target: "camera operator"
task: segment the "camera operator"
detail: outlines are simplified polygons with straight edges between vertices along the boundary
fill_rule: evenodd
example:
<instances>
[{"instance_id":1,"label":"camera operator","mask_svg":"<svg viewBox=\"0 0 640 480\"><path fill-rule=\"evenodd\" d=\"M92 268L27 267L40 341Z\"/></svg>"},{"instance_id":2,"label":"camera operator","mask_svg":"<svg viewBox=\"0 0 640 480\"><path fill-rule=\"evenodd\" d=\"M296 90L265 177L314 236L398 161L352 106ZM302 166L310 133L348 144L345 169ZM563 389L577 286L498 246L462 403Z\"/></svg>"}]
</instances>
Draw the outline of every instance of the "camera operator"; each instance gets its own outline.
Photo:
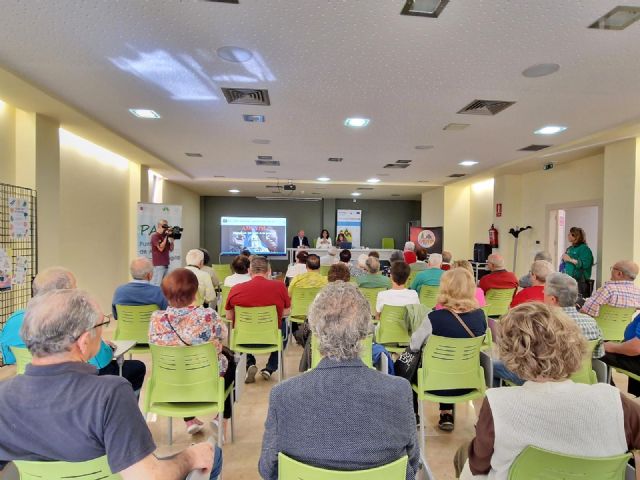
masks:
<instances>
[{"instance_id":1,"label":"camera operator","mask_svg":"<svg viewBox=\"0 0 640 480\"><path fill-rule=\"evenodd\" d=\"M157 230L151 237L151 245L153 269L153 276L151 283L154 285L160 286L164 277L167 273L170 260L170 253L174 247L173 238L169 237L171 229L167 221L163 219L158 221L157 226Z\"/></svg>"}]
</instances>

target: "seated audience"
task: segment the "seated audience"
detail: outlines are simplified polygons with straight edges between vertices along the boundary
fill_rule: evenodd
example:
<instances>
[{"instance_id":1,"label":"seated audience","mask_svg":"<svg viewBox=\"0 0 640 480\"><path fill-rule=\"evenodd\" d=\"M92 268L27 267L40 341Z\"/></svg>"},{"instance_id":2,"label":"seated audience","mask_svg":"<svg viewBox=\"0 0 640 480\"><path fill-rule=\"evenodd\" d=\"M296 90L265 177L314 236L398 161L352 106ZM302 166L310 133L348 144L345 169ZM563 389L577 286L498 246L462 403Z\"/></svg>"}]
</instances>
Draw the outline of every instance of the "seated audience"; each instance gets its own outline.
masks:
<instances>
[{"instance_id":1,"label":"seated audience","mask_svg":"<svg viewBox=\"0 0 640 480\"><path fill-rule=\"evenodd\" d=\"M413 290L407 289L405 285L410 274L410 266L404 262L399 261L391 263L391 289L379 292L376 301L376 316L379 320L384 305L401 306L420 303L417 293Z\"/></svg>"},{"instance_id":2,"label":"seated audience","mask_svg":"<svg viewBox=\"0 0 640 480\"><path fill-rule=\"evenodd\" d=\"M130 265L130 272L133 280L116 288L112 301L112 309L113 317L117 319L116 305L138 306L155 304L163 311L167 306L167 301L162 292L161 288L150 283L153 273L153 266L150 260L145 257L140 257L133 260Z\"/></svg>"},{"instance_id":3,"label":"seated audience","mask_svg":"<svg viewBox=\"0 0 640 480\"><path fill-rule=\"evenodd\" d=\"M467 338L471 336L467 330L468 328L476 338L485 335L487 328L486 319L475 298L475 283L472 274L464 268L456 268L442 273L439 293L437 301L443 307L439 310L433 310L428 315L428 320L423 321L421 326L411 335L410 348L415 351L420 350L426 342L430 334L450 338ZM440 403L440 410L439 429L446 431L452 431L454 427L453 404ZM469 392L467 390L448 390L437 393L443 395L461 395ZM418 398L414 393L414 409L417 416ZM462 321L466 327L462 326Z\"/></svg>"},{"instance_id":4,"label":"seated audience","mask_svg":"<svg viewBox=\"0 0 640 480\"><path fill-rule=\"evenodd\" d=\"M211 259L208 250L203 248L199 248L200 251L202 251L204 257L203 261L203 265L200 269L205 272L210 276L212 283L215 288L219 287L220 283L215 272L211 266Z\"/></svg>"},{"instance_id":5,"label":"seated audience","mask_svg":"<svg viewBox=\"0 0 640 480\"><path fill-rule=\"evenodd\" d=\"M230 263L231 268L234 273L231 275L226 277L224 281L224 286L231 287L235 285L249 281L251 278L248 272L250 263L248 256L240 255L235 257L231 264Z\"/></svg>"},{"instance_id":6,"label":"seated audience","mask_svg":"<svg viewBox=\"0 0 640 480\"><path fill-rule=\"evenodd\" d=\"M600 359L612 367L617 367L640 376L640 315L637 315L626 328L624 334L624 340L622 343L614 342L604 342L605 355ZM640 396L640 382L633 378L628 377L628 393L637 397Z\"/></svg>"},{"instance_id":7,"label":"seated audience","mask_svg":"<svg viewBox=\"0 0 640 480\"><path fill-rule=\"evenodd\" d=\"M444 272L441 268L442 258L442 254L434 253L429 256L427 268L416 275L410 287L412 290L416 290L419 294L421 288L423 285L432 286L438 286L440 283L440 279Z\"/></svg>"},{"instance_id":8,"label":"seated audience","mask_svg":"<svg viewBox=\"0 0 640 480\"><path fill-rule=\"evenodd\" d=\"M409 241L405 243L403 255L404 259L405 262L410 265L416 262L417 261L417 257L415 251L415 243L410 241Z\"/></svg>"},{"instance_id":9,"label":"seated audience","mask_svg":"<svg viewBox=\"0 0 640 480\"><path fill-rule=\"evenodd\" d=\"M330 266L338 262L339 260L337 256L339 251L337 247L331 246L328 250L326 255L320 256L320 262L321 266Z\"/></svg>"},{"instance_id":10,"label":"seated audience","mask_svg":"<svg viewBox=\"0 0 640 480\"><path fill-rule=\"evenodd\" d=\"M163 311L156 311L151 315L149 330L149 343L154 345L173 346L189 346L212 342L218 352L219 368L219 375L225 378L225 388L233 382L235 374L235 363L232 354L225 356L222 352L222 342L227 336L227 328L225 323L221 321L217 313L212 308L204 308L196 303L196 298L199 287L198 279L191 270L178 268L172 271L163 279L162 289L169 303L169 307ZM203 423L195 417L186 417L185 421L188 434L194 434L200 432L203 428ZM225 403L224 412L224 419L231 418L231 403L229 397Z\"/></svg>"},{"instance_id":11,"label":"seated audience","mask_svg":"<svg viewBox=\"0 0 640 480\"><path fill-rule=\"evenodd\" d=\"M32 288L34 297L56 290L63 290L76 289L76 279L72 272L62 267L51 267L38 273L33 282ZM26 347L26 340L21 330L25 317L25 309L20 309L10 316L0 333L0 343L5 364L15 364L15 358L9 347ZM101 341L98 353L87 361L98 370L98 375L119 375L119 366L113 358L113 353L116 347L111 342ZM146 372L145 364L138 360L125 360L122 367L122 376L130 382L136 396L139 396Z\"/></svg>"},{"instance_id":12,"label":"seated audience","mask_svg":"<svg viewBox=\"0 0 640 480\"><path fill-rule=\"evenodd\" d=\"M318 255L314 254L310 254L307 258L306 265L306 272L298 275L290 282L288 290L290 296L293 292L294 288L313 288L322 287L327 284L327 278L319 273L320 263L320 259Z\"/></svg>"},{"instance_id":13,"label":"seated audience","mask_svg":"<svg viewBox=\"0 0 640 480\"><path fill-rule=\"evenodd\" d=\"M342 263L336 263L329 268L327 280L328 279L329 284L336 281L350 282L350 275L348 267Z\"/></svg>"},{"instance_id":14,"label":"seated audience","mask_svg":"<svg viewBox=\"0 0 640 480\"><path fill-rule=\"evenodd\" d=\"M404 262L404 255L402 251L398 250L393 250L390 255L389 261L392 263L397 261L401 261Z\"/></svg>"},{"instance_id":15,"label":"seated audience","mask_svg":"<svg viewBox=\"0 0 640 480\"><path fill-rule=\"evenodd\" d=\"M514 297L510 305L512 308L522 303L533 301L544 301L544 289L546 278L553 273L554 270L552 264L543 260L538 260L533 262L530 270L531 286L520 290Z\"/></svg>"},{"instance_id":16,"label":"seated audience","mask_svg":"<svg viewBox=\"0 0 640 480\"><path fill-rule=\"evenodd\" d=\"M356 277L356 280L360 288L391 288L391 280L387 277L380 274L380 263L377 257L368 256L365 262L366 274Z\"/></svg>"},{"instance_id":17,"label":"seated audience","mask_svg":"<svg viewBox=\"0 0 640 480\"><path fill-rule=\"evenodd\" d=\"M543 260L552 263L552 259L551 254L545 251L542 251L535 254L534 261ZM519 286L522 288L526 288L532 286L530 274L528 273L524 275L519 279Z\"/></svg>"},{"instance_id":18,"label":"seated audience","mask_svg":"<svg viewBox=\"0 0 640 480\"><path fill-rule=\"evenodd\" d=\"M452 254L448 251L443 251L442 254L442 260L441 269L445 271L447 271L451 269Z\"/></svg>"},{"instance_id":19,"label":"seated audience","mask_svg":"<svg viewBox=\"0 0 640 480\"><path fill-rule=\"evenodd\" d=\"M288 267L285 277L288 283L296 276L300 274L306 273L306 263L309 253L304 250L300 250L296 256L296 263Z\"/></svg>"},{"instance_id":20,"label":"seated audience","mask_svg":"<svg viewBox=\"0 0 640 480\"><path fill-rule=\"evenodd\" d=\"M342 249L339 254L340 262L347 266L349 268L350 276L352 277L356 277L364 274L365 272L356 266L351 263L351 252L347 249Z\"/></svg>"},{"instance_id":21,"label":"seated audience","mask_svg":"<svg viewBox=\"0 0 640 480\"><path fill-rule=\"evenodd\" d=\"M368 254L360 254L357 260L356 265L352 265L352 267L350 270L351 275L355 277L361 276L367 274L366 263L367 258L368 260Z\"/></svg>"},{"instance_id":22,"label":"seated audience","mask_svg":"<svg viewBox=\"0 0 640 480\"><path fill-rule=\"evenodd\" d=\"M598 317L600 305L610 305L616 307L627 307L640 308L640 289L634 283L638 273L638 266L635 262L627 260L623 260L615 263L611 269L611 280L607 282L585 301L581 311L593 317Z\"/></svg>"},{"instance_id":23,"label":"seated audience","mask_svg":"<svg viewBox=\"0 0 640 480\"><path fill-rule=\"evenodd\" d=\"M0 429L3 433L0 443L0 471L10 461L19 460L82 462L106 456L111 472L119 474L125 480L153 479L183 480L191 470L202 469L213 479L218 478L222 465L222 452L217 447L212 472L213 448L208 442L194 445L169 458L161 460L154 455L156 446L128 382L117 376L97 377L95 367L84 363L99 351L103 326L108 323L96 300L85 292L73 289L56 290L54 286L50 292L37 294L28 304L22 329L23 338L33 357L31 364L27 365L25 374L0 382Z\"/></svg>"},{"instance_id":24,"label":"seated audience","mask_svg":"<svg viewBox=\"0 0 640 480\"><path fill-rule=\"evenodd\" d=\"M487 266L491 273L488 274L482 277L479 282L479 286L486 294L488 290L495 289L514 289L514 293L518 286L518 280L514 274L505 269L503 257L499 254L490 254L487 260Z\"/></svg>"},{"instance_id":25,"label":"seated audience","mask_svg":"<svg viewBox=\"0 0 640 480\"><path fill-rule=\"evenodd\" d=\"M313 334L318 340L320 353L324 357L315 369L273 387L271 392L259 466L260 475L266 480L278 480L278 453L281 452L303 463L322 468L341 470L362 470L390 463L405 455L409 457L405 479L414 479L421 463L415 425L411 412L411 387L405 379L381 374L365 366L359 357L361 341L369 334L371 323L369 303L354 285L337 281L326 286L315 299L309 311L309 324Z\"/></svg>"},{"instance_id":26,"label":"seated audience","mask_svg":"<svg viewBox=\"0 0 640 480\"><path fill-rule=\"evenodd\" d=\"M198 249L191 249L187 254L185 258L187 265L185 268L193 272L198 280L198 290L196 296L196 305L200 306L212 304L216 298L215 290L209 274L202 270L204 263L204 255L202 251Z\"/></svg>"},{"instance_id":27,"label":"seated audience","mask_svg":"<svg viewBox=\"0 0 640 480\"><path fill-rule=\"evenodd\" d=\"M473 268L471 264L468 260L456 260L450 265L454 268L463 268L467 270L473 277L474 273ZM479 307L483 307L486 305L486 301L484 293L480 287L476 287L475 292L475 297ZM435 309L440 309L443 307L437 303Z\"/></svg>"},{"instance_id":28,"label":"seated audience","mask_svg":"<svg viewBox=\"0 0 640 480\"><path fill-rule=\"evenodd\" d=\"M564 313L577 324L587 341L596 340L600 340L593 352L593 358L601 358L604 354L604 349L602 341L602 332L593 318L576 310L575 305L578 298L578 285L575 279L563 273L554 272L547 277L544 288L544 303L552 307L560 307ZM525 382L515 374L507 369L501 360L493 360L494 386L500 386L500 380L504 379L516 385L521 385Z\"/></svg>"},{"instance_id":29,"label":"seated audience","mask_svg":"<svg viewBox=\"0 0 640 480\"><path fill-rule=\"evenodd\" d=\"M507 478L512 463L528 445L563 454L590 457L601 457L619 455L640 446L640 407L612 386L600 383L592 385L574 383L568 378L580 368L586 348L586 342L577 325L561 311L538 302L523 304L509 311L500 321L498 346L500 355L507 367L527 382L522 387L496 388L487 390L476 426L476 435L469 445L462 446L460 453L468 452L468 460L465 464L460 479ZM459 472L465 460L457 456L456 467Z\"/></svg>"},{"instance_id":30,"label":"seated audience","mask_svg":"<svg viewBox=\"0 0 640 480\"><path fill-rule=\"evenodd\" d=\"M422 247L418 246L415 250L416 256L416 262L410 265L412 271L424 271L427 267L426 261L427 257L427 250Z\"/></svg>"}]
</instances>

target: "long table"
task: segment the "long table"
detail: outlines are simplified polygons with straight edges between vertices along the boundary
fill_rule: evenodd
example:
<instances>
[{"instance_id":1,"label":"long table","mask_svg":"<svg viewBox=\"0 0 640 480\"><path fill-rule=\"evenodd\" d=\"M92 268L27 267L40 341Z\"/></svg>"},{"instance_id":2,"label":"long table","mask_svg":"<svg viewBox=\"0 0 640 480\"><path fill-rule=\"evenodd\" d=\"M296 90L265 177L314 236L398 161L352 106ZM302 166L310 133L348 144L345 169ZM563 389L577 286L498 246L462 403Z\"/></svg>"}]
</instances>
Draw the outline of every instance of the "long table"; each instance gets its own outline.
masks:
<instances>
[{"instance_id":1,"label":"long table","mask_svg":"<svg viewBox=\"0 0 640 480\"><path fill-rule=\"evenodd\" d=\"M396 249L381 249L373 248L369 249L365 248L354 248L350 250L353 259L357 259L358 256L362 254L368 254L372 251L377 251L380 256L380 260L389 260L391 253ZM287 248L289 263L295 263L295 257L297 253L301 249L295 248ZM311 254L317 254L318 256L322 256L327 255L327 249L306 248L304 250Z\"/></svg>"}]
</instances>

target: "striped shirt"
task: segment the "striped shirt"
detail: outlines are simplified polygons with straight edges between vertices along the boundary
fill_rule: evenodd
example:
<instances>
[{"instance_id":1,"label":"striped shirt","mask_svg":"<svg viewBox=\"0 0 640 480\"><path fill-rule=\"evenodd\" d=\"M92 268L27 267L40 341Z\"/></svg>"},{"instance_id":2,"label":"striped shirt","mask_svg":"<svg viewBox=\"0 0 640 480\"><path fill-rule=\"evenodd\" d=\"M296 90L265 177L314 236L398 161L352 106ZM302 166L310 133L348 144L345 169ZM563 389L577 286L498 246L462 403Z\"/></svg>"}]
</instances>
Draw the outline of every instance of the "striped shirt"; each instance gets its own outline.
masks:
<instances>
[{"instance_id":1,"label":"striped shirt","mask_svg":"<svg viewBox=\"0 0 640 480\"><path fill-rule=\"evenodd\" d=\"M588 315L578 312L575 307L571 306L567 307L562 307L562 309L569 317L575 321L580 328L583 334L587 340L594 340L598 339L600 340L596 346L593 353L593 358L601 358L604 354L604 349L602 339L603 336L601 331L594 319Z\"/></svg>"},{"instance_id":2,"label":"striped shirt","mask_svg":"<svg viewBox=\"0 0 640 480\"><path fill-rule=\"evenodd\" d=\"M589 298L588 298L580 311L593 317L597 317L599 313L599 309L601 305L609 305L615 307L619 307L626 308L631 307L640 308L640 288L636 287L633 281L608 281Z\"/></svg>"}]
</instances>

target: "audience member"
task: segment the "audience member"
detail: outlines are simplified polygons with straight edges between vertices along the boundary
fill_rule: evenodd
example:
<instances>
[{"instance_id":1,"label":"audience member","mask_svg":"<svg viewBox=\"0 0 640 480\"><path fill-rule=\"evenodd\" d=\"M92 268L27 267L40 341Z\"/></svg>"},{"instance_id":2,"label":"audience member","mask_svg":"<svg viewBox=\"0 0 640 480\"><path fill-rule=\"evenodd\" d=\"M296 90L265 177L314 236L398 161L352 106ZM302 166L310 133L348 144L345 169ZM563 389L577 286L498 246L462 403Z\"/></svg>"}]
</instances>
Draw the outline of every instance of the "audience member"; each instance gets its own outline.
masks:
<instances>
[{"instance_id":1,"label":"audience member","mask_svg":"<svg viewBox=\"0 0 640 480\"><path fill-rule=\"evenodd\" d=\"M518 280L514 274L505 269L503 257L499 254L490 254L487 260L487 266L491 273L488 274L482 277L479 282L479 286L486 294L488 290L495 289L514 289L514 293L518 286Z\"/></svg>"},{"instance_id":2,"label":"audience member","mask_svg":"<svg viewBox=\"0 0 640 480\"><path fill-rule=\"evenodd\" d=\"M337 236L336 239L336 246L343 249L347 247L348 243L349 243L344 233L340 232Z\"/></svg>"},{"instance_id":3,"label":"audience member","mask_svg":"<svg viewBox=\"0 0 640 480\"><path fill-rule=\"evenodd\" d=\"M350 282L350 275L348 267L340 262L333 265L329 268L328 275L328 282L331 283L337 281Z\"/></svg>"},{"instance_id":4,"label":"audience member","mask_svg":"<svg viewBox=\"0 0 640 480\"><path fill-rule=\"evenodd\" d=\"M538 260L533 262L530 270L531 286L523 289L514 296L510 306L514 307L522 303L533 301L544 301L544 288L547 277L553 273L554 269L550 262L542 260Z\"/></svg>"},{"instance_id":5,"label":"audience member","mask_svg":"<svg viewBox=\"0 0 640 480\"><path fill-rule=\"evenodd\" d=\"M469 330L476 338L486 334L487 326L485 314L478 306L475 296L475 283L472 274L464 268L455 268L449 271L443 272L437 301L443 309L431 311L428 315L428 320L423 321L421 326L412 334L410 344L411 350L420 350L426 342L430 334L452 338L470 338ZM454 427L453 404L441 403L440 408L439 429L446 431L452 431ZM463 395L469 391L458 389L438 392L443 395ZM417 397L414 393L414 409L417 416Z\"/></svg>"},{"instance_id":6,"label":"audience member","mask_svg":"<svg viewBox=\"0 0 640 480\"><path fill-rule=\"evenodd\" d=\"M136 306L137 305L157 305L159 309L164 310L167 306L167 301L159 287L150 283L153 273L153 266L150 260L145 257L138 257L131 262L130 267L130 273L133 280L116 288L112 301L112 309L113 317L117 320L117 314L116 305Z\"/></svg>"},{"instance_id":7,"label":"audience member","mask_svg":"<svg viewBox=\"0 0 640 480\"><path fill-rule=\"evenodd\" d=\"M310 246L308 239L305 235L305 234L304 230L300 229L297 235L298 236L293 237L292 244L292 248L309 248Z\"/></svg>"},{"instance_id":8,"label":"audience member","mask_svg":"<svg viewBox=\"0 0 640 480\"><path fill-rule=\"evenodd\" d=\"M167 310L154 312L151 317L149 331L149 343L154 345L173 346L189 346L210 343L214 345L218 353L219 375L225 378L225 388L229 387L234 380L235 372L235 363L232 355L225 356L222 352L222 342L227 336L227 328L213 309L198 305L196 299L199 288L199 281L195 274L187 268L180 268L172 271L163 279L162 290L169 302ZM186 417L185 421L188 434L194 434L202 431L203 423L195 417ZM228 396L224 409L224 419L231 418L231 402Z\"/></svg>"},{"instance_id":9,"label":"audience member","mask_svg":"<svg viewBox=\"0 0 640 480\"><path fill-rule=\"evenodd\" d=\"M365 366L359 357L361 341L370 333L371 321L369 304L355 286L337 281L325 287L316 298L309 311L309 324L323 358L315 369L273 387L271 391L259 466L260 475L266 480L278 480L278 453L283 452L301 462L323 468L341 470L362 470L389 463L405 455L409 457L406 479L414 479L421 463L415 425L411 412L411 387L405 379L381 374Z\"/></svg>"},{"instance_id":10,"label":"audience member","mask_svg":"<svg viewBox=\"0 0 640 480\"><path fill-rule=\"evenodd\" d=\"M585 231L581 228L575 227L571 227L568 236L568 240L570 245L562 256L562 267L563 271L578 281L579 292L584 298L589 297L591 293L588 282L591 278L592 268L594 261L592 252L587 245Z\"/></svg>"},{"instance_id":11,"label":"audience member","mask_svg":"<svg viewBox=\"0 0 640 480\"><path fill-rule=\"evenodd\" d=\"M328 230L324 228L321 232L320 236L317 238L315 246L316 246L316 249L327 249L331 247L332 243L330 235Z\"/></svg>"},{"instance_id":12,"label":"audience member","mask_svg":"<svg viewBox=\"0 0 640 480\"><path fill-rule=\"evenodd\" d=\"M417 261L410 265L412 271L424 271L427 267L426 261L427 257L427 252L425 248L418 246L415 250Z\"/></svg>"},{"instance_id":13,"label":"audience member","mask_svg":"<svg viewBox=\"0 0 640 480\"><path fill-rule=\"evenodd\" d=\"M473 268L471 264L468 260L456 260L451 264L452 268L463 268L467 270L473 277L474 273ZM475 297L479 307L483 307L486 305L486 301L484 293L482 289L476 286L475 293ZM438 309L443 308L438 303L435 308Z\"/></svg>"},{"instance_id":14,"label":"audience member","mask_svg":"<svg viewBox=\"0 0 640 480\"><path fill-rule=\"evenodd\" d=\"M320 259L318 255L314 254L310 254L307 258L306 265L306 272L298 275L290 282L288 290L290 296L293 292L294 288L317 288L322 287L327 284L327 278L319 273L320 263Z\"/></svg>"},{"instance_id":15,"label":"audience member","mask_svg":"<svg viewBox=\"0 0 640 480\"><path fill-rule=\"evenodd\" d=\"M379 292L377 296L376 305L377 318L379 318L384 305L401 306L420 303L417 292L407 289L405 285L410 274L410 267L407 263L400 261L396 261L391 264L391 289Z\"/></svg>"},{"instance_id":16,"label":"audience member","mask_svg":"<svg viewBox=\"0 0 640 480\"><path fill-rule=\"evenodd\" d=\"M296 255L297 262L294 264L289 266L285 275L285 277L289 282L296 276L300 274L306 273L306 263L309 253L305 250L300 250Z\"/></svg>"},{"instance_id":17,"label":"audience member","mask_svg":"<svg viewBox=\"0 0 640 480\"><path fill-rule=\"evenodd\" d=\"M235 317L234 307L247 307L276 306L279 327L284 337L286 337L286 323L281 320L290 313L290 298L283 282L276 280L270 280L271 269L268 260L264 257L256 256L251 261L249 272L252 280L234 286L229 293L225 307L227 319L233 322ZM278 352L271 352L266 367L259 372L265 381L270 379L272 374L278 369ZM254 383L257 370L255 357L251 354L247 354L247 371L244 383ZM282 348L286 347L286 338L284 339Z\"/></svg>"},{"instance_id":18,"label":"audience member","mask_svg":"<svg viewBox=\"0 0 640 480\"><path fill-rule=\"evenodd\" d=\"M610 305L615 307L632 308L640 308L640 289L633 283L638 274L638 266L635 262L627 260L622 260L615 263L611 269L611 279L608 281L589 298L585 302L581 311L593 317L598 317L601 305Z\"/></svg>"},{"instance_id":19,"label":"audience member","mask_svg":"<svg viewBox=\"0 0 640 480\"><path fill-rule=\"evenodd\" d=\"M390 255L390 260L389 258L390 263L392 263L398 261L404 262L404 255L402 251L398 250L393 250Z\"/></svg>"},{"instance_id":20,"label":"audience member","mask_svg":"<svg viewBox=\"0 0 640 480\"><path fill-rule=\"evenodd\" d=\"M368 254L369 257L374 257L380 260L380 256L378 251L372 250L373 251L369 251Z\"/></svg>"},{"instance_id":21,"label":"audience member","mask_svg":"<svg viewBox=\"0 0 640 480\"><path fill-rule=\"evenodd\" d=\"M552 263L552 259L551 254L545 251L539 251L534 257L534 262L539 260L543 260ZM519 286L522 288L526 288L532 286L530 273L528 273L519 278Z\"/></svg>"},{"instance_id":22,"label":"audience member","mask_svg":"<svg viewBox=\"0 0 640 480\"><path fill-rule=\"evenodd\" d=\"M411 241L407 241L409 242L406 242L404 248L403 257L405 262L410 265L416 262L417 261L417 257L415 251L415 243Z\"/></svg>"},{"instance_id":23,"label":"audience member","mask_svg":"<svg viewBox=\"0 0 640 480\"><path fill-rule=\"evenodd\" d=\"M234 273L231 275L226 277L224 281L224 286L231 287L235 285L249 281L251 278L248 272L250 264L249 258L243 255L238 255L231 263L231 268Z\"/></svg>"},{"instance_id":24,"label":"audience member","mask_svg":"<svg viewBox=\"0 0 640 480\"><path fill-rule=\"evenodd\" d=\"M365 262L366 274L356 277L356 280L360 288L391 288L391 280L387 277L380 274L380 262L377 257L368 256Z\"/></svg>"},{"instance_id":25,"label":"audience member","mask_svg":"<svg viewBox=\"0 0 640 480\"><path fill-rule=\"evenodd\" d=\"M413 280L410 288L417 291L419 293L421 288L423 285L430 286L437 286L440 284L440 280L444 272L441 268L442 258L442 254L434 253L429 256L427 267L424 271L417 274Z\"/></svg>"},{"instance_id":26,"label":"audience member","mask_svg":"<svg viewBox=\"0 0 640 480\"><path fill-rule=\"evenodd\" d=\"M339 251L337 247L331 246L328 250L326 255L320 256L320 262L321 266L330 266L338 262L339 260L337 257Z\"/></svg>"},{"instance_id":27,"label":"audience member","mask_svg":"<svg viewBox=\"0 0 640 480\"><path fill-rule=\"evenodd\" d=\"M203 261L203 265L200 269L205 272L210 276L213 286L216 288L220 286L220 282L215 272L211 266L211 258L208 250L203 248L199 248L200 251L202 251L204 257Z\"/></svg>"},{"instance_id":28,"label":"audience member","mask_svg":"<svg viewBox=\"0 0 640 480\"><path fill-rule=\"evenodd\" d=\"M204 263L204 255L202 251L198 249L193 249L188 251L185 258L187 266L185 268L193 272L198 280L198 289L195 301L197 306L207 306L212 303L213 303L216 298L216 293L209 274L201 269Z\"/></svg>"},{"instance_id":29,"label":"audience member","mask_svg":"<svg viewBox=\"0 0 640 480\"><path fill-rule=\"evenodd\" d=\"M442 261L441 268L443 271L447 271L451 269L452 254L448 251L443 251L442 254Z\"/></svg>"},{"instance_id":30,"label":"audience member","mask_svg":"<svg viewBox=\"0 0 640 480\"><path fill-rule=\"evenodd\" d=\"M367 254L360 254L355 265L351 265L350 269L350 273L352 277L357 277L362 276L367 274L366 263L368 256Z\"/></svg>"},{"instance_id":31,"label":"audience member","mask_svg":"<svg viewBox=\"0 0 640 480\"><path fill-rule=\"evenodd\" d=\"M208 443L194 445L169 458L160 461L154 454L156 446L128 382L117 376L98 377L93 366L84 363L100 350L102 328L107 322L95 299L85 292L73 289L56 290L54 286L52 291L39 294L29 302L21 332L33 357L31 364L27 365L25 374L0 382L0 431L5 432L0 443L0 470L11 460L59 461L76 462L92 460L106 455L111 472L119 474L125 480L136 480L145 478L183 480L191 470L200 469L211 472L214 455L213 447ZM216 447L213 468L210 478L217 478L222 468L222 452Z\"/></svg>"},{"instance_id":32,"label":"audience member","mask_svg":"<svg viewBox=\"0 0 640 480\"><path fill-rule=\"evenodd\" d=\"M468 462L456 455L456 469L462 472L461 479L507 478L512 462L529 445L562 454L585 457L603 457L623 454L629 450L640 447L640 407L612 386L600 383L593 385L575 383L567 379L580 368L586 348L586 342L577 325L561 311L538 302L523 304L511 310L500 320L498 351L508 368L527 382L521 387L488 389L476 426L476 435L470 444L462 447L460 453L468 453Z\"/></svg>"}]
</instances>

